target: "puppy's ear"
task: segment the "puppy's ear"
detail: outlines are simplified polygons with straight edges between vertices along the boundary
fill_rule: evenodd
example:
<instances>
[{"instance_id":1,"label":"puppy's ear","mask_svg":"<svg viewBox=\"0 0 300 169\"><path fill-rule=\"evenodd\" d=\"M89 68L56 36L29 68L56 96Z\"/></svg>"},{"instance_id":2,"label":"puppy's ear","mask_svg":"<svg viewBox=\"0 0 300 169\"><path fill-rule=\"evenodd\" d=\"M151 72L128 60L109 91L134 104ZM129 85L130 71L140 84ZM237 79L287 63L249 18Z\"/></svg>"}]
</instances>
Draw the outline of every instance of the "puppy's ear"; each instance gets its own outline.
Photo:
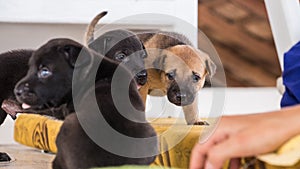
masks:
<instances>
[{"instance_id":1,"label":"puppy's ear","mask_svg":"<svg viewBox=\"0 0 300 169\"><path fill-rule=\"evenodd\" d=\"M217 68L214 62L213 62L208 54L204 52L199 49L196 49L196 51L199 57L203 59L201 60L204 60L205 67L208 73L210 78L216 73L216 68Z\"/></svg>"},{"instance_id":2,"label":"puppy's ear","mask_svg":"<svg viewBox=\"0 0 300 169\"><path fill-rule=\"evenodd\" d=\"M207 70L210 77L212 77L216 72L216 66L213 61L209 58L208 57L205 61L206 70Z\"/></svg>"},{"instance_id":3,"label":"puppy's ear","mask_svg":"<svg viewBox=\"0 0 300 169\"><path fill-rule=\"evenodd\" d=\"M65 45L62 49L62 51L64 54L67 61L73 69L75 66L75 64L77 64L77 66L86 65L88 62L89 64L90 59L89 55L87 53L86 49L83 48L85 47L74 45ZM80 62L76 63L76 62L79 55L83 55L85 56L80 59ZM88 56L86 56L87 54Z\"/></svg>"}]
</instances>

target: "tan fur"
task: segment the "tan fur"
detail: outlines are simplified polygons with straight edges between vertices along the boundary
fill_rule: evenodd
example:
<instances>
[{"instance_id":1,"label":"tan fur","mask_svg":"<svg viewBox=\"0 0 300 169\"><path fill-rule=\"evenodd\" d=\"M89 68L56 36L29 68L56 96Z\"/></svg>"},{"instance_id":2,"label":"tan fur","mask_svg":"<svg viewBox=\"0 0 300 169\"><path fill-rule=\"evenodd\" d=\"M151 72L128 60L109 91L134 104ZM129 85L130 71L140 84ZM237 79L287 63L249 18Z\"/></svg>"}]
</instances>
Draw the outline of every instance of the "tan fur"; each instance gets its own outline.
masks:
<instances>
[{"instance_id":1,"label":"tan fur","mask_svg":"<svg viewBox=\"0 0 300 169\"><path fill-rule=\"evenodd\" d=\"M205 53L189 45L162 46L169 43L172 44L173 42L163 41L167 39L158 34L152 37L147 39L144 43L148 56L145 60L145 65L148 72L148 80L146 84L139 89L141 95L145 104L146 100L147 94L152 95L151 91L156 90L161 90L162 95L166 95L167 91L171 84L166 75L170 71L176 69L176 82L183 83L191 80L193 72L195 72L200 75L201 79L198 83L189 83L190 87L194 88L194 90L198 92L203 86L205 81L205 77L210 74L208 72L214 73L214 67L213 70L208 70L206 62L208 61L213 64L208 55ZM198 114L198 106L197 97L195 97L194 101L191 105L182 106L184 111L186 122L189 124L208 124L206 123L201 123L197 116ZM155 69L148 69L149 68L157 67L158 65L160 70Z\"/></svg>"},{"instance_id":2,"label":"tan fur","mask_svg":"<svg viewBox=\"0 0 300 169\"><path fill-rule=\"evenodd\" d=\"M87 46L89 45L87 44L94 40L94 31L96 30L94 30L96 26L100 19L106 15L107 13L108 12L104 11L95 16L88 26L87 29L86 33L85 34L84 41L84 45Z\"/></svg>"}]
</instances>

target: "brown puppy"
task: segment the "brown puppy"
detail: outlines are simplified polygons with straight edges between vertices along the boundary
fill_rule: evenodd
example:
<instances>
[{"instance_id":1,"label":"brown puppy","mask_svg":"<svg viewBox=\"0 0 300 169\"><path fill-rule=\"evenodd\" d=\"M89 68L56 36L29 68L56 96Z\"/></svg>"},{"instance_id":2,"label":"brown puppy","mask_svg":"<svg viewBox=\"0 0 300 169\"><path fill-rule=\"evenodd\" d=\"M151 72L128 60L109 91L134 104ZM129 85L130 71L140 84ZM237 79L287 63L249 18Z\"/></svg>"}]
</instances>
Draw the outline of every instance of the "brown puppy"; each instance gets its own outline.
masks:
<instances>
[{"instance_id":1,"label":"brown puppy","mask_svg":"<svg viewBox=\"0 0 300 169\"><path fill-rule=\"evenodd\" d=\"M197 116L198 114L198 108L197 93L203 86L207 75L208 76L213 76L217 67L215 65L207 54L196 48L192 47L191 42L184 36L180 34L171 32L152 32L148 33L144 33L138 34L146 49L148 56L145 60L145 64L148 74L148 79L147 83L139 89L139 91L145 103L148 94L157 96L158 95L162 96L167 95L169 101L175 105L183 107L185 117L187 124L198 124L207 125L207 123L199 120ZM158 94L157 89L161 92Z\"/></svg>"}]
</instances>

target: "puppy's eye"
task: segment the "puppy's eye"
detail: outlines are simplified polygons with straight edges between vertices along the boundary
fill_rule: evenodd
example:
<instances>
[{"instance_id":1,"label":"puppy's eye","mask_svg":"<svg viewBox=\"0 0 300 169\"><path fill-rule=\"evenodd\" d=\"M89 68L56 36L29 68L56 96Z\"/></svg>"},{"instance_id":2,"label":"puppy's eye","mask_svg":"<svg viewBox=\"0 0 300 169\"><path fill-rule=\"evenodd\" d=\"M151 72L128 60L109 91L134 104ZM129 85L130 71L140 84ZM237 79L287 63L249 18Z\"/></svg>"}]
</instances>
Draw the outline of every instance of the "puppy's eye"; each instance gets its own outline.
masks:
<instances>
[{"instance_id":1,"label":"puppy's eye","mask_svg":"<svg viewBox=\"0 0 300 169\"><path fill-rule=\"evenodd\" d=\"M38 78L44 79L47 78L52 75L52 73L47 67L43 67L39 69L41 70L38 71Z\"/></svg>"},{"instance_id":2,"label":"puppy's eye","mask_svg":"<svg viewBox=\"0 0 300 169\"><path fill-rule=\"evenodd\" d=\"M115 59L119 61L123 61L126 57L127 56L123 53L119 53L115 55Z\"/></svg>"},{"instance_id":3,"label":"puppy's eye","mask_svg":"<svg viewBox=\"0 0 300 169\"><path fill-rule=\"evenodd\" d=\"M193 74L192 78L194 83L196 83L202 78L197 74Z\"/></svg>"},{"instance_id":4,"label":"puppy's eye","mask_svg":"<svg viewBox=\"0 0 300 169\"><path fill-rule=\"evenodd\" d=\"M166 73L167 78L170 80L174 80L175 78L175 74L176 76L175 72L169 72L171 73Z\"/></svg>"}]
</instances>

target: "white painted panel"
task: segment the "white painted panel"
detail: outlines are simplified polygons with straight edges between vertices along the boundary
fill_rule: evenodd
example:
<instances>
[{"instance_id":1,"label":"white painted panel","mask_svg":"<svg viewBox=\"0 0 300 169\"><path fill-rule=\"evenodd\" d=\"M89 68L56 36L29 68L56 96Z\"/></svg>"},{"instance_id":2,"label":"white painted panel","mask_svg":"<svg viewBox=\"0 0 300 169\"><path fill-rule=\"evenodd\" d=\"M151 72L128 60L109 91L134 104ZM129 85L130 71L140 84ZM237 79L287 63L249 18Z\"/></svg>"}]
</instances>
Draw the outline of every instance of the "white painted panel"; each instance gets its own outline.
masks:
<instances>
[{"instance_id":1,"label":"white painted panel","mask_svg":"<svg viewBox=\"0 0 300 169\"><path fill-rule=\"evenodd\" d=\"M5 52L9 50L20 49L36 49L47 41L53 38L64 37L73 39L79 42L82 42L83 36L87 25L77 24L57 24L23 23L0 23L0 53Z\"/></svg>"},{"instance_id":2,"label":"white painted panel","mask_svg":"<svg viewBox=\"0 0 300 169\"><path fill-rule=\"evenodd\" d=\"M151 1L125 0L57 0L50 0L52 1L44 0L9 0L11 1L2 0L0 1L1 11L0 20L7 22L26 22L59 23L88 23L91 19L93 17L101 11L105 10L109 11L111 16L103 19L104 22L110 21L117 20L124 17L142 13L150 13L148 12L175 15L174 5L176 4L176 0Z\"/></svg>"},{"instance_id":3,"label":"white painted panel","mask_svg":"<svg viewBox=\"0 0 300 169\"><path fill-rule=\"evenodd\" d=\"M260 113L274 110L278 110L280 107L280 102L281 96L278 91L276 87L262 88L257 87L255 88L206 88L202 89L199 93L199 101L198 105L200 117L211 117L215 114L222 115L232 115L243 114ZM167 97L148 97L146 109L146 115L150 117L169 117L167 116L184 118L181 107L175 106L167 101ZM225 98L225 102L216 106L225 106L222 112L210 112L214 104L215 107L214 101L216 101L214 92L224 92Z\"/></svg>"},{"instance_id":4,"label":"white painted panel","mask_svg":"<svg viewBox=\"0 0 300 169\"><path fill-rule=\"evenodd\" d=\"M7 144L13 144L17 143L15 142L13 137L14 131L14 121L10 118L9 117L5 120L4 125L3 123L1 127L0 125L0 145ZM1 153L1 148L0 151Z\"/></svg>"},{"instance_id":5,"label":"white painted panel","mask_svg":"<svg viewBox=\"0 0 300 169\"><path fill-rule=\"evenodd\" d=\"M69 24L88 24L92 18L101 11L107 10L110 13L101 20L101 23L105 24L118 22L118 24L135 25L161 25L162 29L169 25L169 31L177 31L182 32L189 37L195 46L197 45L197 22L198 0L116 0L50 0L52 1L46 0L0 0L0 23L31 23L62 24L64 25ZM167 19L164 17L154 16L145 18L131 17L126 20L119 20L125 17L136 15L145 14L145 13L164 14L179 18L192 25L195 30L185 26L181 23L174 20Z\"/></svg>"},{"instance_id":6,"label":"white painted panel","mask_svg":"<svg viewBox=\"0 0 300 169\"><path fill-rule=\"evenodd\" d=\"M282 71L283 69L283 57L284 53L288 51L292 46L300 40L300 9L299 0L265 0L265 3L268 14L269 19L276 47L278 56L281 65Z\"/></svg>"}]
</instances>

